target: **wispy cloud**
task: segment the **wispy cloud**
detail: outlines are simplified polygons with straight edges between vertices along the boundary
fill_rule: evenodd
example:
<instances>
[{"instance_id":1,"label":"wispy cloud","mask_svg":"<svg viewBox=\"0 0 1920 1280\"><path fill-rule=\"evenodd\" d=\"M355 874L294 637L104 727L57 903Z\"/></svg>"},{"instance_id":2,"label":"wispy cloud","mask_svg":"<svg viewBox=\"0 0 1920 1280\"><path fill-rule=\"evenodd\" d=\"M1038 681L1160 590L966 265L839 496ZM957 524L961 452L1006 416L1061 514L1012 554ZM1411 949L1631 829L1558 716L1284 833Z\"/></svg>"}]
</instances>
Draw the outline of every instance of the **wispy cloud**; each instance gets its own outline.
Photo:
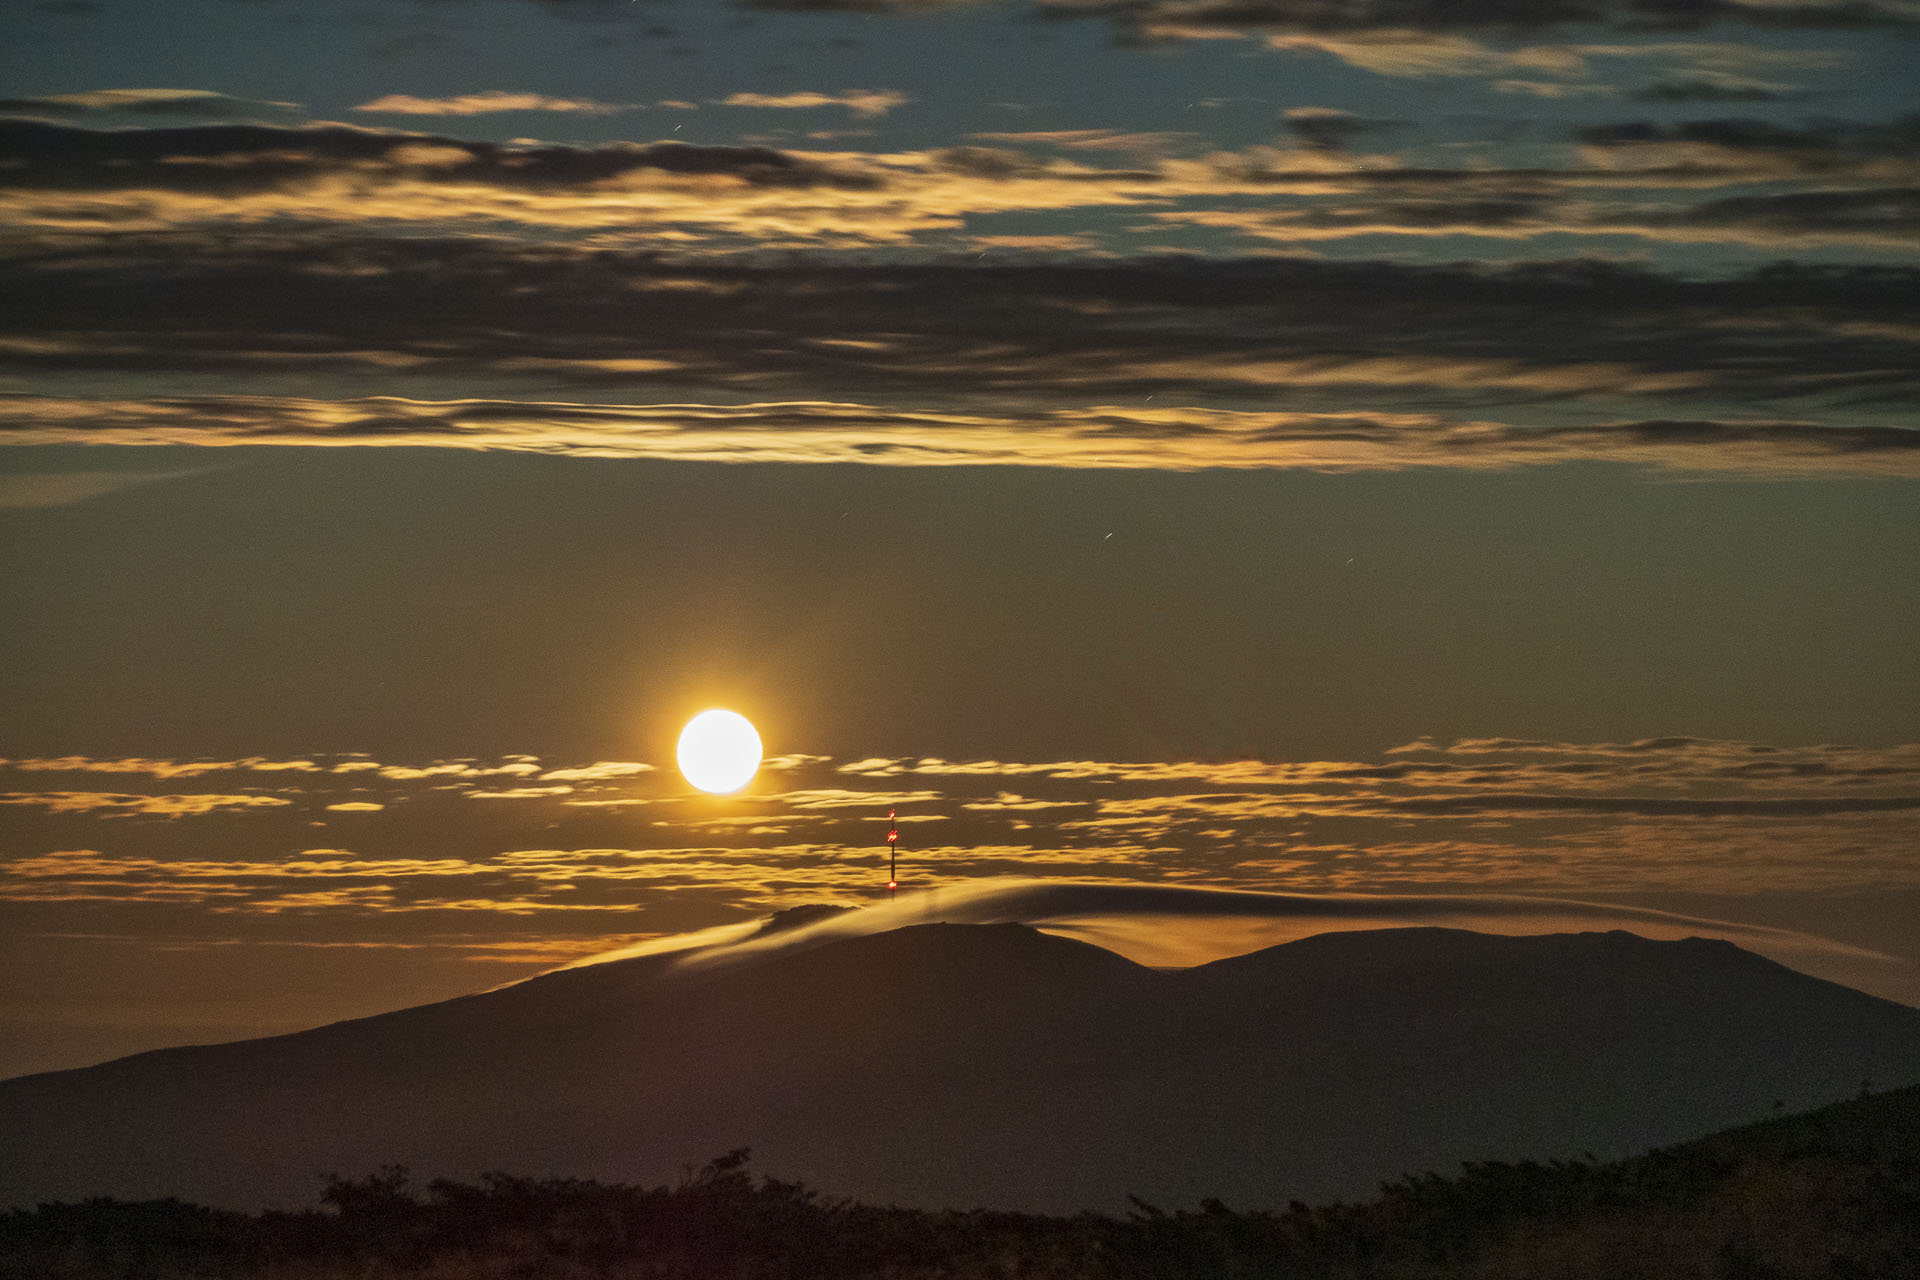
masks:
<instances>
[{"instance_id":1,"label":"wispy cloud","mask_svg":"<svg viewBox=\"0 0 1920 1280\"><path fill-rule=\"evenodd\" d=\"M1107 151L1141 155L1167 155L1193 152L1206 149L1203 135L1177 131L1132 132L1108 129L1062 130L1009 132L981 132L968 135L972 140L1010 143L1033 146L1045 146L1084 151Z\"/></svg>"},{"instance_id":2,"label":"wispy cloud","mask_svg":"<svg viewBox=\"0 0 1920 1280\"><path fill-rule=\"evenodd\" d=\"M0 115L21 115L44 119L103 120L114 118L141 119L160 117L212 121L279 121L299 118L304 113L299 103L240 98L206 90L145 88L141 89L111 89L34 97L0 98Z\"/></svg>"},{"instance_id":3,"label":"wispy cloud","mask_svg":"<svg viewBox=\"0 0 1920 1280\"><path fill-rule=\"evenodd\" d=\"M291 805L291 800L274 796L222 794L163 794L159 795L66 791L0 793L0 805L40 807L53 814L96 814L107 817L136 816L176 817L238 812Z\"/></svg>"},{"instance_id":4,"label":"wispy cloud","mask_svg":"<svg viewBox=\"0 0 1920 1280\"><path fill-rule=\"evenodd\" d=\"M323 767L309 758L278 760L266 757L249 757L238 759L185 761L140 757L100 758L76 755L0 759L0 768L32 773L79 773L140 774L162 779L195 777L210 774L250 772L275 773L318 771Z\"/></svg>"},{"instance_id":5,"label":"wispy cloud","mask_svg":"<svg viewBox=\"0 0 1920 1280\"><path fill-rule=\"evenodd\" d=\"M588 99L562 98L533 93L490 90L441 98L425 98L404 94L388 94L351 108L358 113L422 116L467 116L508 112L547 112L606 115L642 109L641 105L609 103Z\"/></svg>"},{"instance_id":6,"label":"wispy cloud","mask_svg":"<svg viewBox=\"0 0 1920 1280\"><path fill-rule=\"evenodd\" d=\"M842 107L861 118L870 119L879 118L912 100L909 96L896 90L847 89L837 93L813 91L799 91L777 94L737 92L719 101L720 105L732 107L791 110L803 110L827 107Z\"/></svg>"},{"instance_id":7,"label":"wispy cloud","mask_svg":"<svg viewBox=\"0 0 1920 1280\"><path fill-rule=\"evenodd\" d=\"M582 766L562 768L549 770L539 775L541 782L567 782L602 781L611 779L631 777L655 771L655 766L646 763L622 761L604 761Z\"/></svg>"},{"instance_id":8,"label":"wispy cloud","mask_svg":"<svg viewBox=\"0 0 1920 1280\"><path fill-rule=\"evenodd\" d=\"M1244 0L1238 3L1194 3L1188 0L1036 0L1039 10L1053 17L1106 17L1128 38L1156 41L1206 38L1223 34L1340 35L1405 44L1423 38L1447 41L1467 32L1508 41L1552 31L1614 32L1638 35L1701 31L1724 25L1820 30L1881 26L1900 29L1920 23L1920 14L1908 0L1809 0L1779 4L1770 0L1566 0L1560 3L1520 6L1496 0L1360 0L1331 6L1321 0ZM881 0L870 1L884 10L896 7ZM810 7L805 0L782 0L800 7Z\"/></svg>"},{"instance_id":9,"label":"wispy cloud","mask_svg":"<svg viewBox=\"0 0 1920 1280\"><path fill-rule=\"evenodd\" d=\"M158 471L118 471L98 470L47 472L28 472L0 475L0 510L27 510L69 506L168 481L207 473L204 468Z\"/></svg>"},{"instance_id":10,"label":"wispy cloud","mask_svg":"<svg viewBox=\"0 0 1920 1280\"><path fill-rule=\"evenodd\" d=\"M1696 74L1691 76L1663 80L1644 86L1631 95L1635 100L1658 103L1750 103L1776 101L1802 96L1792 85L1727 75Z\"/></svg>"},{"instance_id":11,"label":"wispy cloud","mask_svg":"<svg viewBox=\"0 0 1920 1280\"><path fill-rule=\"evenodd\" d=\"M956 247L983 233L976 223L1002 214L1073 214L1074 222L1031 234L1082 233L1088 217L1125 215L1100 231L1104 243L1148 244L1155 235L1212 228L1298 249L1332 239L1476 234L1513 241L1551 237L1631 237L1672 245L1711 243L1768 253L1784 245L1848 245L1911 253L1920 243L1910 209L1882 205L1917 176L1912 152L1885 144L1908 129L1899 121L1789 134L1771 147L1589 130L1567 164L1515 170L1406 164L1392 155L1359 155L1327 144L1336 131L1350 143L1355 122L1324 113L1294 117L1301 146L1210 153L1193 135L1085 130L981 135L1085 155L1130 151L1133 167L1103 166L1011 147L967 146L916 152L810 152L658 142L572 146L494 143L330 125L291 130L249 126L97 131L35 121L0 121L0 210L46 237L219 228L223 244L235 228L278 219L362 224L370 207L389 223L471 231L487 225L531 238L598 236L601 243L659 245L662 234L683 249ZM1700 190L1756 185L1733 198L1773 202L1766 220L1741 215ZM1839 220L1813 202L1854 196L1880 202ZM41 339L28 332L10 340L30 352Z\"/></svg>"},{"instance_id":12,"label":"wispy cloud","mask_svg":"<svg viewBox=\"0 0 1920 1280\"><path fill-rule=\"evenodd\" d=\"M1722 23L1774 28L1904 27L1920 23L1920 13L1906 0L1559 0L1555 3L1519 6L1504 0L1352 0L1334 5L1321 0L1237 0L1233 3L1186 0L1035 0L1034 10L1051 18L1104 18L1137 39L1193 39L1221 33L1272 31L1488 32L1504 36L1553 28L1582 27L1631 31L1691 31ZM968 0L748 0L748 6L790 12L906 14L959 4Z\"/></svg>"},{"instance_id":13,"label":"wispy cloud","mask_svg":"<svg viewBox=\"0 0 1920 1280\"><path fill-rule=\"evenodd\" d=\"M1844 50L1816 48L1785 50L1729 42L1685 41L1513 43L1493 41L1455 31L1392 28L1382 29L1296 31L1267 36L1266 46L1280 52L1326 54L1362 70L1389 77L1476 77L1492 79L1494 88L1523 86L1546 97L1622 91L1618 85L1601 78L1603 68L1615 73L1649 67L1668 77L1685 77L1694 84L1761 85L1784 92L1788 85L1754 77L1828 70L1846 65L1852 56Z\"/></svg>"},{"instance_id":14,"label":"wispy cloud","mask_svg":"<svg viewBox=\"0 0 1920 1280\"><path fill-rule=\"evenodd\" d=\"M1284 110L1283 116L1287 129L1310 146L1331 150L1345 150L1362 137L1407 127L1403 121L1365 117L1339 109L1320 107L1296 107Z\"/></svg>"},{"instance_id":15,"label":"wispy cloud","mask_svg":"<svg viewBox=\"0 0 1920 1280\"><path fill-rule=\"evenodd\" d=\"M1435 467L1491 469L1597 460L1701 474L1774 475L1920 475L1920 432L1896 427L1858 427L1764 420L1605 422L1574 427L1447 419L1437 415L1265 413L1169 406L1159 410L1112 404L1015 416L974 413L912 413L873 405L823 403L610 405L485 401L317 401L250 397L118 402L12 398L12 441L31 444L444 446L703 461L931 465L1002 465L1173 470L1306 468L1343 471ZM1434 365L1382 360L1341 367L1267 364L1252 372L1266 385L1337 380L1353 385L1436 384L1456 378L1561 393L1632 386L1633 371L1605 364L1559 370ZM1134 367L1132 375L1191 381L1231 378L1230 365ZM474 765L442 764L412 773L473 777ZM527 763L501 770L532 774L539 768Z\"/></svg>"},{"instance_id":16,"label":"wispy cloud","mask_svg":"<svg viewBox=\"0 0 1920 1280\"><path fill-rule=\"evenodd\" d=\"M1498 48L1469 37L1401 29L1388 29L1340 34L1294 32L1267 36L1266 47L1278 51L1324 53L1363 70L1394 77L1427 77L1510 76L1520 73L1576 74L1584 68L1584 58L1570 46L1544 45L1508 49Z\"/></svg>"},{"instance_id":17,"label":"wispy cloud","mask_svg":"<svg viewBox=\"0 0 1920 1280\"><path fill-rule=\"evenodd\" d=\"M516 758L497 764L482 764L472 760L442 761L423 766L395 765L376 766L374 772L381 778L396 781L409 781L425 779L467 779L504 776L527 777L541 773L541 767L535 758Z\"/></svg>"},{"instance_id":18,"label":"wispy cloud","mask_svg":"<svg viewBox=\"0 0 1920 1280\"><path fill-rule=\"evenodd\" d=\"M551 193L586 190L640 174L721 177L757 185L799 186L837 182L871 186L872 177L841 174L797 156L765 148L697 146L678 142L610 143L592 147L500 144L333 124L288 128L246 125L103 131L28 120L0 120L0 157L12 162L0 175L0 189L103 191L113 188L239 197L306 192L309 199L326 195L314 186L330 177L358 174L363 184L484 188ZM104 163L117 173L88 172ZM394 205L389 216L406 214L404 205Z\"/></svg>"}]
</instances>

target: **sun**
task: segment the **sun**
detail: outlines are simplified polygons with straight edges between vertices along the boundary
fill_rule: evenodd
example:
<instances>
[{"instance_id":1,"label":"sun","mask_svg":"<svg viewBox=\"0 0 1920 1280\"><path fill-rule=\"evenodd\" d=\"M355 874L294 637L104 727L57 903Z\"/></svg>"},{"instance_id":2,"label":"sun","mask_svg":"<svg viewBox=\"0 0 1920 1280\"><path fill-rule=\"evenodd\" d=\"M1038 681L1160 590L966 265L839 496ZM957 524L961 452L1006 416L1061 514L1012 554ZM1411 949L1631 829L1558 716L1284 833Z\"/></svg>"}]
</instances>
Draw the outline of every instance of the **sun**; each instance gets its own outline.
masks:
<instances>
[{"instance_id":1,"label":"sun","mask_svg":"<svg viewBox=\"0 0 1920 1280\"><path fill-rule=\"evenodd\" d=\"M678 740L677 759L683 776L697 789L716 795L738 791L752 779L762 760L762 742L753 725L743 716L730 710L716 708L703 711L686 724Z\"/></svg>"}]
</instances>

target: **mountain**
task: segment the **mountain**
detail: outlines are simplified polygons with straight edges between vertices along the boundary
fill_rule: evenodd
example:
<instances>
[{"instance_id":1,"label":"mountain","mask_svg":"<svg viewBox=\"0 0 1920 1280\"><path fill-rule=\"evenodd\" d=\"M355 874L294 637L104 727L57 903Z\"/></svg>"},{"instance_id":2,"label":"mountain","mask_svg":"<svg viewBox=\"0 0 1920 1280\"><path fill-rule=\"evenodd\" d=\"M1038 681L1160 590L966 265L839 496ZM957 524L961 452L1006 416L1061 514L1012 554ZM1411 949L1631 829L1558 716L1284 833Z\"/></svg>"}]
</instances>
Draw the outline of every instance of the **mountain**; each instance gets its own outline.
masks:
<instances>
[{"instance_id":1,"label":"mountain","mask_svg":"<svg viewBox=\"0 0 1920 1280\"><path fill-rule=\"evenodd\" d=\"M495 1170L653 1183L719 1152L748 1145L764 1171L868 1202L1062 1211L1122 1208L1129 1193L1165 1205L1216 1197L1242 1207L1369 1194L1383 1179L1471 1160L1622 1155L1878 1087L1920 1082L1920 1012L1792 971L1723 941L1653 941L1623 932L1508 937L1429 927L1329 933L1185 970L1150 970L1101 948L1016 925L928 924L703 959L700 951L646 955L553 973L489 993L278 1037L148 1053L95 1067L0 1081L0 1206L96 1196L174 1196L234 1207L310 1204L327 1173L355 1176L394 1163L430 1178Z\"/></svg>"}]
</instances>

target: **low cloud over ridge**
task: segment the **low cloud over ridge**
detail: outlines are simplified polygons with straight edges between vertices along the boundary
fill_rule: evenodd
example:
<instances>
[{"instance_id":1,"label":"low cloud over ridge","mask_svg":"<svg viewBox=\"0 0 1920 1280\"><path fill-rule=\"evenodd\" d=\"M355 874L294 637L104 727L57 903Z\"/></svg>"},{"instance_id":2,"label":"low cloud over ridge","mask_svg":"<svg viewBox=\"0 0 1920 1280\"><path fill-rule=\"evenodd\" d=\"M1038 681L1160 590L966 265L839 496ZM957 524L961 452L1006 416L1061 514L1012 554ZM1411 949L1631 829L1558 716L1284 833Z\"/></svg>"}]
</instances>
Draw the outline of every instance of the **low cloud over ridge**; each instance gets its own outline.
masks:
<instances>
[{"instance_id":1,"label":"low cloud over ridge","mask_svg":"<svg viewBox=\"0 0 1920 1280\"><path fill-rule=\"evenodd\" d=\"M1083 883L1005 878L982 883L925 890L774 931L753 923L658 939L574 962L574 967L645 955L677 954L676 968L684 973L749 964L846 938L870 935L934 919L953 924L1017 923L1100 946L1152 967L1189 967L1329 932L1404 927L1436 927L1515 935L1622 929L1655 939L1720 938L1807 972L1855 985L1883 986L1906 977L1912 963L1811 935L1612 904L1512 895L1425 895L1253 893L1173 886Z\"/></svg>"}]
</instances>

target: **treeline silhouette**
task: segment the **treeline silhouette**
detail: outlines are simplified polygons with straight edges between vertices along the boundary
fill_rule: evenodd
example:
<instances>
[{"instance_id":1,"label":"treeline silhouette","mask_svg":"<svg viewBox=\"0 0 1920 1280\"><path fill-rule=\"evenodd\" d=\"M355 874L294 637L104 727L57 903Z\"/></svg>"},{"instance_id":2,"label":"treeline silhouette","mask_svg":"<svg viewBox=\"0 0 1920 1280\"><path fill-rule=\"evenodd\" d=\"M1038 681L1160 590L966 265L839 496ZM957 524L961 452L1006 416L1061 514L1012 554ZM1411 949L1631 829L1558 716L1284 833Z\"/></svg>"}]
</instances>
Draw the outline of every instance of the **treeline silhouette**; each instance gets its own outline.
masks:
<instances>
[{"instance_id":1,"label":"treeline silhouette","mask_svg":"<svg viewBox=\"0 0 1920 1280\"><path fill-rule=\"evenodd\" d=\"M250 1280L593 1280L918 1280L1031 1277L1035 1280L1182 1280L1217 1277L1393 1278L1681 1276L1732 1280L1920 1277L1920 1087L1750 1127L1630 1160L1467 1164L1457 1176L1423 1175L1388 1184L1369 1203L1238 1211L1208 1200L1196 1210L1166 1210L1136 1200L1129 1214L1056 1217L992 1211L938 1212L834 1201L798 1184L752 1175L744 1148L687 1171L676 1185L652 1188L487 1174L476 1184L436 1180L416 1193L404 1168L326 1182L321 1210L253 1214L212 1209L175 1200L44 1205L0 1216L0 1276L7 1280L163 1280L232 1277Z\"/></svg>"}]
</instances>

